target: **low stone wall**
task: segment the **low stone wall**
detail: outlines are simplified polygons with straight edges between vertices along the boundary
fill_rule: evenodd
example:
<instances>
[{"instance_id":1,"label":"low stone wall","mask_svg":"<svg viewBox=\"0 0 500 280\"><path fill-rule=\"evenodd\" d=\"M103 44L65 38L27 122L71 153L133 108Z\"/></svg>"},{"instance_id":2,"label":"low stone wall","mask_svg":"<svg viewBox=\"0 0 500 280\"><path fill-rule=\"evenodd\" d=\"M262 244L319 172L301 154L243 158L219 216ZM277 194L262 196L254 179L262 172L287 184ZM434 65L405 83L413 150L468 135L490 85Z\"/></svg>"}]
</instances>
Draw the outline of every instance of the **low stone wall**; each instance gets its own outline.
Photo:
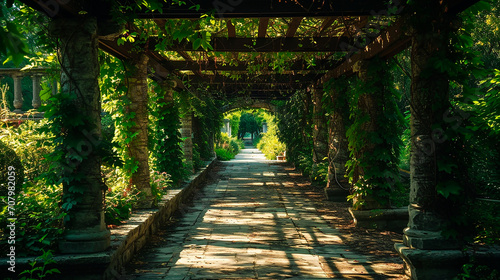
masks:
<instances>
[{"instance_id":1,"label":"low stone wall","mask_svg":"<svg viewBox=\"0 0 500 280\"><path fill-rule=\"evenodd\" d=\"M134 212L129 220L116 228L111 230L111 248L104 252L89 254L58 255L54 256L56 264L47 268L55 267L61 271L61 274L50 275L49 279L93 280L102 279L108 280L117 279L122 275L126 265L139 250L144 246L151 235L157 232L160 227L178 210L183 203L189 201L194 191L204 183L208 174L214 166L215 158L211 161L207 162L205 167L200 169L196 174L192 175L186 183L179 189L169 191L165 198L157 209L142 210ZM17 275L21 272L29 268L29 263L33 261L34 257L28 258L16 258L16 264L15 273L10 272L6 269L10 266L6 258L0 258L0 275L5 276L1 279L18 279Z\"/></svg>"}]
</instances>

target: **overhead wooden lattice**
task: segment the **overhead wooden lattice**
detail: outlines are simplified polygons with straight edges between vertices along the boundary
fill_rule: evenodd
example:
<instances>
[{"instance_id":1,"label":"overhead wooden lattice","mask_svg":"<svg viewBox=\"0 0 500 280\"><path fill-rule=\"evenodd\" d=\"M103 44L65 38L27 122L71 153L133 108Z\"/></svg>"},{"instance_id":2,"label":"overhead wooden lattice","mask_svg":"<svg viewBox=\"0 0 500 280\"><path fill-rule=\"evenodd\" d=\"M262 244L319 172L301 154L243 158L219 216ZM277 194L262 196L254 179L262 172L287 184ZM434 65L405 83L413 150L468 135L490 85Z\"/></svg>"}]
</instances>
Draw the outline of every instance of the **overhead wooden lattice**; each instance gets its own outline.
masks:
<instances>
[{"instance_id":1,"label":"overhead wooden lattice","mask_svg":"<svg viewBox=\"0 0 500 280\"><path fill-rule=\"evenodd\" d=\"M389 57L408 47L411 39L405 35L402 21L405 1L368 0L333 1L241 0L204 0L189 2L183 6L168 0L153 11L145 9L136 10L132 16L136 19L127 26L132 32L136 25L149 21L165 32L149 36L140 46L139 51L145 51L149 58L151 78L162 80L172 73L177 77L178 85L188 84L214 91L222 98L245 96L262 99L285 99L297 89L305 89L316 83L322 83L330 78L352 73L352 67L356 61L371 58L377 55ZM186 22L193 22L201 17L209 17L213 25L208 45L201 47L189 39L171 40L169 44L164 44L164 36L172 36L172 30ZM52 17L75 16L80 10L103 18L109 13L100 1L73 1L59 7L60 11ZM121 59L128 59L137 54L137 46L130 43L119 44L118 38L110 40L102 38L99 46L105 51ZM451 0L450 12L455 13L473 4L476 0ZM34 0L23 0L27 4L39 10L47 12L44 1ZM173 23L174 28L167 32Z\"/></svg>"}]
</instances>

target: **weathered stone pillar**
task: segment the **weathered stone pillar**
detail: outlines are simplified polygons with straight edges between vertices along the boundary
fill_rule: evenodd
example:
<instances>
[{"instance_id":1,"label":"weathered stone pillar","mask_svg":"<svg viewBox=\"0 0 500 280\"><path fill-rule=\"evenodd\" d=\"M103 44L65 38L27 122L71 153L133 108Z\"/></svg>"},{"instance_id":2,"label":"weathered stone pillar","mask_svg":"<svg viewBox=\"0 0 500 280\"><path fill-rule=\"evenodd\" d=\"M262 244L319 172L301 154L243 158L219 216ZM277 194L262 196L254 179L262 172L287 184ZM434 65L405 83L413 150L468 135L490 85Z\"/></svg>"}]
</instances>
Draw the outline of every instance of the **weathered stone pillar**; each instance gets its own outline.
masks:
<instances>
[{"instance_id":1,"label":"weathered stone pillar","mask_svg":"<svg viewBox=\"0 0 500 280\"><path fill-rule=\"evenodd\" d=\"M364 147L354 156L360 160L375 152L376 149L383 149L388 147L375 144L371 139L373 134L377 133L378 128L379 116L383 110L384 86L380 83L385 73L376 72L368 71L371 61L358 61L353 69L358 73L359 80L364 83L370 83L371 88L366 88L366 92L360 95L358 101L358 116L367 116L367 119L360 128L364 138ZM378 197L376 200L374 196L369 196L362 197L354 197L353 201L355 210L365 210L387 208L390 204L389 199ZM354 174L353 185L359 180L363 179L368 168L378 168L382 171L385 171L378 166L365 166L357 165L354 170ZM365 200L363 205L356 205L359 199ZM378 192L377 186L374 186L373 192Z\"/></svg>"},{"instance_id":2,"label":"weathered stone pillar","mask_svg":"<svg viewBox=\"0 0 500 280\"><path fill-rule=\"evenodd\" d=\"M425 7L425 9L417 9L413 16L412 43L411 59L412 63L411 112L411 156L410 161L411 183L408 227L404 231L403 244L395 244L396 249L405 262L406 273L413 279L452 279L460 270L464 256L459 249L456 241L447 239L442 236L447 220L446 212L451 210L452 204L437 192L438 185L445 183L446 178L441 177L437 166L439 161L450 156L442 152L448 150L452 141L440 141L439 135L435 135L434 127L443 123L443 119L449 107L449 79L447 73L437 70L435 66L436 62L448 58L449 49L448 45L451 22L451 17L444 12L448 9L445 1L424 1L415 5Z\"/></svg>"},{"instance_id":3,"label":"weathered stone pillar","mask_svg":"<svg viewBox=\"0 0 500 280\"><path fill-rule=\"evenodd\" d=\"M314 164L313 169L316 169L318 164L327 161L324 159L328 157L328 144L327 125L326 120L325 113L322 107L323 89L314 88L312 89L313 99L313 160Z\"/></svg>"},{"instance_id":4,"label":"weathered stone pillar","mask_svg":"<svg viewBox=\"0 0 500 280\"><path fill-rule=\"evenodd\" d=\"M98 82L99 72L97 30L97 20L93 17L80 16L69 19L62 18L51 21L51 30L53 34L59 41L62 73L61 78L61 87L64 94L73 96L71 107L75 116L85 116L83 125L76 129L70 126L67 130L72 140L81 139L77 144L65 143L65 147L68 151L66 156L69 165L63 175L63 204L71 203L72 207L67 208L67 216L64 223L65 232L59 246L62 253L92 253L106 250L110 244L110 233L105 224L104 213L104 192L106 188L102 180L100 167L101 159L97 152L101 137L100 107L100 94ZM70 159L72 153L80 154L81 160Z\"/></svg>"},{"instance_id":5,"label":"weathered stone pillar","mask_svg":"<svg viewBox=\"0 0 500 280\"><path fill-rule=\"evenodd\" d=\"M150 183L150 175L148 159L149 159L148 140L148 95L147 72L147 64L149 59L147 55L143 53L139 53L132 59L127 61L129 74L126 83L128 86L127 96L130 102L125 109L128 114L134 114L130 121L135 122L134 126L130 127L130 133L136 133L136 135L129 144L128 149L128 155L138 163L138 168L132 175L131 180L131 184L136 186L143 196L140 203L139 208L148 208L152 207L154 203Z\"/></svg>"},{"instance_id":6,"label":"weathered stone pillar","mask_svg":"<svg viewBox=\"0 0 500 280\"><path fill-rule=\"evenodd\" d=\"M23 102L23 98L21 81L23 76L20 74L14 74L12 76L14 84L14 97L13 104L15 109L16 110L12 111L19 114L24 112L22 110Z\"/></svg>"},{"instance_id":7,"label":"weathered stone pillar","mask_svg":"<svg viewBox=\"0 0 500 280\"><path fill-rule=\"evenodd\" d=\"M325 189L325 193L328 199L334 201L346 201L350 186L346 176L346 169L345 165L349 158L348 143L346 135L346 120L347 122L349 108L347 103L347 99L341 97L341 94L346 94L348 93L333 90L327 93L335 111L328 112L329 116L328 125L328 145L329 149L328 154L328 159L329 163L328 170L328 181Z\"/></svg>"},{"instance_id":8,"label":"weathered stone pillar","mask_svg":"<svg viewBox=\"0 0 500 280\"><path fill-rule=\"evenodd\" d=\"M41 89L40 80L41 82L41 76L36 74L32 76L33 95L32 104L32 105L34 109L38 109L41 105L40 93Z\"/></svg>"},{"instance_id":9,"label":"weathered stone pillar","mask_svg":"<svg viewBox=\"0 0 500 280\"><path fill-rule=\"evenodd\" d=\"M193 112L189 111L185 112L181 119L181 136L183 140L183 150L184 156L186 163L186 167L194 174L193 155L193 134L192 130L193 120Z\"/></svg>"}]
</instances>

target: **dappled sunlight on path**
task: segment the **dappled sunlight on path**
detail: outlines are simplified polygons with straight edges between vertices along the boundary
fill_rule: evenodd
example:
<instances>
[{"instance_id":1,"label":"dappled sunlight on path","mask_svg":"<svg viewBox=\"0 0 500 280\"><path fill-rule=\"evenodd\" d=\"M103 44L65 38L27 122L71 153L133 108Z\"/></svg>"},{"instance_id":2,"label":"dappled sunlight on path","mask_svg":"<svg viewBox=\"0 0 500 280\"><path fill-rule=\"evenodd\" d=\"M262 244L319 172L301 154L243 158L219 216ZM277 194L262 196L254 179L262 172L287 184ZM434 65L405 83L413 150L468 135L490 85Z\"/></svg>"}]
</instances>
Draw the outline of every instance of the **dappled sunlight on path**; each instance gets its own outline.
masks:
<instances>
[{"instance_id":1,"label":"dappled sunlight on path","mask_svg":"<svg viewBox=\"0 0 500 280\"><path fill-rule=\"evenodd\" d=\"M339 232L326 223L318 214L312 202L285 186L292 184L290 176L280 164L271 164L257 149L246 147L231 162L223 162L217 183L208 185L195 196L192 206L184 208L178 221L167 229L161 236L163 240L155 243L138 256L123 279L320 279L335 278L372 279L402 279L400 266L382 262L355 253L342 243Z\"/></svg>"}]
</instances>

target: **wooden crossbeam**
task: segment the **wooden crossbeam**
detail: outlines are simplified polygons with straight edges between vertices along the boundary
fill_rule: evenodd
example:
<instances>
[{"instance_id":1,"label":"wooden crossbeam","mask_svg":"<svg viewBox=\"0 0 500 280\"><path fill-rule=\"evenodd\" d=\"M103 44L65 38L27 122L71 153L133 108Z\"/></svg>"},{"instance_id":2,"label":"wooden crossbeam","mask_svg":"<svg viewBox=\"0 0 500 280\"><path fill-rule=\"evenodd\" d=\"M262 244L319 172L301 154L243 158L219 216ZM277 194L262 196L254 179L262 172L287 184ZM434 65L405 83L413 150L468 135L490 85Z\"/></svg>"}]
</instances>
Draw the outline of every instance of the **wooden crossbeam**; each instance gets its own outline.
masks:
<instances>
[{"instance_id":1,"label":"wooden crossbeam","mask_svg":"<svg viewBox=\"0 0 500 280\"><path fill-rule=\"evenodd\" d=\"M188 80L191 82L200 83L223 84L231 84L232 82L243 83L291 83L289 84L298 83L311 83L311 81L315 81L320 75L313 73L308 74L278 74L256 75L249 74L243 76L236 80L226 76L220 75L206 75L201 77L194 75L185 75L183 80Z\"/></svg>"},{"instance_id":2,"label":"wooden crossbeam","mask_svg":"<svg viewBox=\"0 0 500 280\"><path fill-rule=\"evenodd\" d=\"M346 37L309 37L299 38L295 37L291 38L235 38L213 37L210 43L214 51L223 52L327 52L344 51L341 45L352 44L354 39ZM200 49L194 50L191 43L187 41L182 41L181 43L175 42L165 50L168 51L204 51ZM149 46L153 46L159 43L158 39L155 37L150 37Z\"/></svg>"},{"instance_id":3,"label":"wooden crossbeam","mask_svg":"<svg viewBox=\"0 0 500 280\"><path fill-rule=\"evenodd\" d=\"M288 38L294 37L295 34L303 18L304 17L296 17L291 20L292 21L288 24L288 28L285 37Z\"/></svg>"},{"instance_id":4,"label":"wooden crossbeam","mask_svg":"<svg viewBox=\"0 0 500 280\"><path fill-rule=\"evenodd\" d=\"M167 0L161 12L137 12L139 18L198 18L205 14L212 14L216 17L228 19L229 18L257 18L268 17L272 18L295 17L319 17L369 15L375 11L387 10L387 0L361 0L339 1L308 1L307 8L299 1L280 1L258 0L228 1L222 0L198 0L196 3L200 9L192 9L189 4L181 6Z\"/></svg>"},{"instance_id":5,"label":"wooden crossbeam","mask_svg":"<svg viewBox=\"0 0 500 280\"><path fill-rule=\"evenodd\" d=\"M217 63L213 60L206 61L165 61L165 66L169 69L173 71L186 70L194 71L198 70L215 71L247 71L249 64L245 62L239 62L238 65L231 65L227 64ZM286 66L286 70L292 70L315 71L332 70L337 66L337 62L329 60L317 60L314 67L308 67L308 61L302 60L292 61ZM273 70L270 66L266 70L271 72L275 70Z\"/></svg>"},{"instance_id":6,"label":"wooden crossbeam","mask_svg":"<svg viewBox=\"0 0 500 280\"><path fill-rule=\"evenodd\" d=\"M267 29L269 22L269 18L267 17L265 18L260 18L259 21L258 34L258 38L264 38L266 37Z\"/></svg>"}]
</instances>

